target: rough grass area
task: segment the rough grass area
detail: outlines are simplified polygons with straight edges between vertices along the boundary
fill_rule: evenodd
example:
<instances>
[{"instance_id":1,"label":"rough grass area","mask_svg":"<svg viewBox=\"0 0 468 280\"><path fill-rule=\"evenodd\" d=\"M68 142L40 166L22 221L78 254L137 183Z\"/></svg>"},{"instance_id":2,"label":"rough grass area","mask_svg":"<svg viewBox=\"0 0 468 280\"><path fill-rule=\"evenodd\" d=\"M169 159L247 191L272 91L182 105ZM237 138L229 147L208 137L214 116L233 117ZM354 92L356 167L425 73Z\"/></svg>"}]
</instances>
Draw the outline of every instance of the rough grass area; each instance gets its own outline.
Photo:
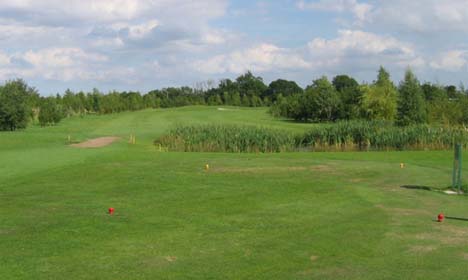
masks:
<instances>
[{"instance_id":1,"label":"rough grass area","mask_svg":"<svg viewBox=\"0 0 468 280\"><path fill-rule=\"evenodd\" d=\"M468 198L415 189L407 189L400 186L446 187L451 181L452 152L283 153L279 154L169 153L156 150L152 140L161 136L174 124L202 124L210 123L247 124L251 123L299 132L309 129L312 125L292 124L271 119L264 109L227 111L203 106L68 119L58 126L43 129L34 127L22 132L0 133L0 279L326 279L465 279L468 271L468 222L447 219L443 224L434 221L440 211L451 217L468 218ZM126 140L131 134L136 136L136 146L122 140L101 149L76 149L68 146L67 135L77 142L113 134ZM109 207L115 207L115 216L106 214Z\"/></svg>"},{"instance_id":2,"label":"rough grass area","mask_svg":"<svg viewBox=\"0 0 468 280\"><path fill-rule=\"evenodd\" d=\"M166 134L155 141L155 145L171 151L188 152L215 152L248 153L257 152L267 153L301 151L305 152L316 151L365 151L418 150L451 150L455 143L462 143L465 147L468 142L468 133L464 128L438 127L433 127L426 125L418 125L403 127L399 127L387 122L344 121L330 124L313 125L304 132L295 132L290 130L265 127L248 124L241 125L225 124L215 124L179 125L173 128Z\"/></svg>"},{"instance_id":3,"label":"rough grass area","mask_svg":"<svg viewBox=\"0 0 468 280\"><path fill-rule=\"evenodd\" d=\"M155 145L165 147L171 151L194 152L219 152L242 153L268 153L292 151L297 150L296 137L292 132L268 128L243 125L195 125L190 126L179 126L173 129L166 135L155 141Z\"/></svg>"},{"instance_id":4,"label":"rough grass area","mask_svg":"<svg viewBox=\"0 0 468 280\"><path fill-rule=\"evenodd\" d=\"M307 131L301 139L301 144L316 151L337 151L341 150L348 151L405 150L448 150L452 149L455 143L461 143L466 147L468 140L468 133L465 128L448 127L438 126L430 126L425 124L402 127L393 125L392 123L380 121L344 121L335 123L317 126Z\"/></svg>"}]
</instances>

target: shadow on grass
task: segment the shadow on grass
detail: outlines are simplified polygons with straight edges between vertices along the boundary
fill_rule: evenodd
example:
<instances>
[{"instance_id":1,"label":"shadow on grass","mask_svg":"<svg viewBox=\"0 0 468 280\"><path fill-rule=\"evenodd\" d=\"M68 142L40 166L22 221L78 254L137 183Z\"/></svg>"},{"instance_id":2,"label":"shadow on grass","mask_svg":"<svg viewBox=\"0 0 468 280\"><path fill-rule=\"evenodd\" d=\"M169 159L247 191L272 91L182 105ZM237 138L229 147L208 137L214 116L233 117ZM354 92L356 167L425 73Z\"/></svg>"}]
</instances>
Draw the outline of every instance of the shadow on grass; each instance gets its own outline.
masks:
<instances>
[{"instance_id":1,"label":"shadow on grass","mask_svg":"<svg viewBox=\"0 0 468 280\"><path fill-rule=\"evenodd\" d=\"M445 219L452 220L463 221L467 221L468 223L468 218L462 218L456 217L446 216Z\"/></svg>"},{"instance_id":2,"label":"shadow on grass","mask_svg":"<svg viewBox=\"0 0 468 280\"><path fill-rule=\"evenodd\" d=\"M428 186L414 185L404 185L400 188L411 190L418 190L435 192L448 195L468 196L468 191L467 187L463 187L459 193L458 190L451 187L441 188L437 188Z\"/></svg>"},{"instance_id":3,"label":"shadow on grass","mask_svg":"<svg viewBox=\"0 0 468 280\"><path fill-rule=\"evenodd\" d=\"M401 188L413 190L417 190L432 191L436 190L439 191L439 189L435 189L431 187L427 186L411 185L404 185L402 186L401 187Z\"/></svg>"}]
</instances>

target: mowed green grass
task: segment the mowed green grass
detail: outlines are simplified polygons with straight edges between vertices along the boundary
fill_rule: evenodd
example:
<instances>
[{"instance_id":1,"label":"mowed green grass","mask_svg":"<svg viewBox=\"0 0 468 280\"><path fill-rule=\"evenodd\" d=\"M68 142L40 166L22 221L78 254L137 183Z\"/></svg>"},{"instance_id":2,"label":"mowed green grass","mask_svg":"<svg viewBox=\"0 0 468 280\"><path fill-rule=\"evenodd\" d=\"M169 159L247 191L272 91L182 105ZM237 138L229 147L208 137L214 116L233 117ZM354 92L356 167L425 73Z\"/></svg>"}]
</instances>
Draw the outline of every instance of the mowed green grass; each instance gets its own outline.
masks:
<instances>
[{"instance_id":1,"label":"mowed green grass","mask_svg":"<svg viewBox=\"0 0 468 280\"><path fill-rule=\"evenodd\" d=\"M468 199L464 196L450 196L435 192L403 189L403 185L442 187L450 185L453 152L299 153L261 154L161 153L151 143L175 123L248 123L301 131L312 124L296 124L271 118L264 109L235 109L221 111L214 107L187 107L168 110L152 110L114 115L78 117L66 120L56 127L43 128L33 127L21 132L0 133L0 279L465 279L468 272L468 222L450 220L440 224L434 221L439 211L451 216L468 218ZM123 139L107 147L95 149L79 149L70 147L65 143L69 134L75 142L102 136L119 136ZM136 134L137 145L127 144L130 134ZM114 217L106 214L109 207L116 208ZM406 163L406 169L400 169L400 162ZM211 165L208 172L204 170L205 163Z\"/></svg>"}]
</instances>

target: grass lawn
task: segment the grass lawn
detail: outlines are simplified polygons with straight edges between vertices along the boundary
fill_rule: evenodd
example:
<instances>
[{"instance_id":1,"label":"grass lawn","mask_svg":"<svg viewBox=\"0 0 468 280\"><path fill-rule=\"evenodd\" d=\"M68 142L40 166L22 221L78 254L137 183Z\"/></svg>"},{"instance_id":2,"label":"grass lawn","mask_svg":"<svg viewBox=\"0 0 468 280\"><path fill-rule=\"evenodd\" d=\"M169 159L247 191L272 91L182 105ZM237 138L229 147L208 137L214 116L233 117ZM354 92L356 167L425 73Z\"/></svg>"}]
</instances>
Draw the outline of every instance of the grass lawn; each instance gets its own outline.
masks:
<instances>
[{"instance_id":1,"label":"grass lawn","mask_svg":"<svg viewBox=\"0 0 468 280\"><path fill-rule=\"evenodd\" d=\"M31 127L24 131L0 134L0 279L464 279L468 273L468 222L448 220L443 223L434 222L437 214L468 218L468 197L450 196L435 192L405 189L404 185L447 187L450 183L453 152L292 153L266 154L160 153L151 143L172 125L179 123L250 123L300 131L312 124L297 124L273 119L262 109L237 109L219 110L215 107L187 107L170 110L150 110L112 115L69 118L54 128ZM123 139L107 147L95 149L77 149L66 145L68 134L77 142L101 136L118 136ZM130 134L136 134L137 145L127 144ZM115 207L115 216L106 214L109 207ZM400 169L400 162L406 163L406 169ZM211 165L208 172L204 170L205 163Z\"/></svg>"}]
</instances>

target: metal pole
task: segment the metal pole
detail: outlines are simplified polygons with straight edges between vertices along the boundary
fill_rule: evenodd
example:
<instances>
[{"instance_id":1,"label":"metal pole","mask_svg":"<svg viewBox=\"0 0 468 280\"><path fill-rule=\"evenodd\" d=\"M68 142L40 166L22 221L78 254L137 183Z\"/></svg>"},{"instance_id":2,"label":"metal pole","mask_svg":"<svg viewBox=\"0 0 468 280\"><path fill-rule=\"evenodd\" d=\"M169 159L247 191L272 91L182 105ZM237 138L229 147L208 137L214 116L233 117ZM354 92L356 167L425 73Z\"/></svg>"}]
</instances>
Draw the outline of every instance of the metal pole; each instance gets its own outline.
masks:
<instances>
[{"instance_id":1,"label":"metal pole","mask_svg":"<svg viewBox=\"0 0 468 280\"><path fill-rule=\"evenodd\" d=\"M455 143L454 150L454 162L453 166L452 181L452 187L454 190L457 186L457 177L458 163L457 158L458 160L457 153L457 146Z\"/></svg>"},{"instance_id":2,"label":"metal pole","mask_svg":"<svg viewBox=\"0 0 468 280\"><path fill-rule=\"evenodd\" d=\"M458 185L458 190L459 194L461 193L462 183L462 146L461 144L457 144L458 156L458 175L457 179Z\"/></svg>"},{"instance_id":3,"label":"metal pole","mask_svg":"<svg viewBox=\"0 0 468 280\"><path fill-rule=\"evenodd\" d=\"M462 146L461 144L457 144L455 145L454 158L454 165L452 177L452 186L454 189L457 188L459 194L461 193L462 181Z\"/></svg>"}]
</instances>

